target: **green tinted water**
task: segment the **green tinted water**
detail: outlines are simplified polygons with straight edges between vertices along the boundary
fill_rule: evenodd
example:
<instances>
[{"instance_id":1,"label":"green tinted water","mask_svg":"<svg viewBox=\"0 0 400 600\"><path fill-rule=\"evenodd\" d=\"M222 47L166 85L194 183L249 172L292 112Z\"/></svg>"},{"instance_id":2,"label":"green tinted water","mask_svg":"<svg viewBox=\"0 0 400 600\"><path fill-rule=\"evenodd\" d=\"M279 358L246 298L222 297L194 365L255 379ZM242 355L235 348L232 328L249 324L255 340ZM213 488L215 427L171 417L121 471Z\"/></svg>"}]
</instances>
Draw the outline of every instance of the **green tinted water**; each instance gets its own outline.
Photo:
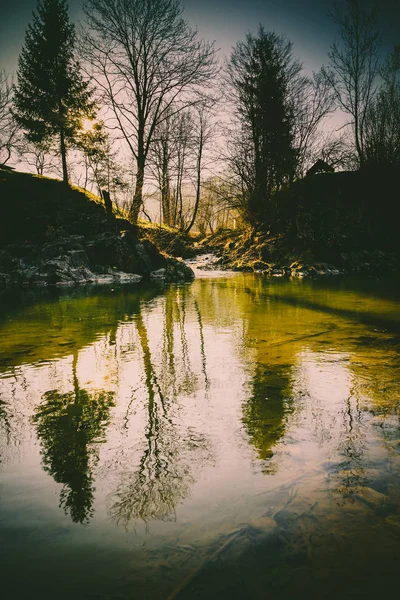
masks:
<instances>
[{"instance_id":1,"label":"green tinted water","mask_svg":"<svg viewBox=\"0 0 400 600\"><path fill-rule=\"evenodd\" d=\"M192 285L114 290L28 292L0 297L0 592L2 599L76 599L271 598L372 598L397 586L400 549L400 314L397 281L329 279L315 281L270 280L252 274L198 279Z\"/></svg>"}]
</instances>

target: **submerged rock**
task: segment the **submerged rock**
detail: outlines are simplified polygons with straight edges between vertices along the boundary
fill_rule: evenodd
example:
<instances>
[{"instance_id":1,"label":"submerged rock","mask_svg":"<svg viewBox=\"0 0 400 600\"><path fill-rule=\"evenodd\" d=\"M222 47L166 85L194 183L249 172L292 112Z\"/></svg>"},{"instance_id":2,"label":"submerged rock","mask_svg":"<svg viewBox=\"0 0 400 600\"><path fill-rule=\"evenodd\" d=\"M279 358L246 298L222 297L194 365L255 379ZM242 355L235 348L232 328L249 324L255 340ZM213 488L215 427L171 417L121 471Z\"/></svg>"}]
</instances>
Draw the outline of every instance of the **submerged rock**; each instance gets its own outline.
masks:
<instances>
[{"instance_id":1,"label":"submerged rock","mask_svg":"<svg viewBox=\"0 0 400 600\"><path fill-rule=\"evenodd\" d=\"M360 491L355 497L358 501L364 504L370 508L374 510L379 514L383 515L387 515L396 512L397 508L390 500L388 496L369 487L365 486Z\"/></svg>"},{"instance_id":2,"label":"submerged rock","mask_svg":"<svg viewBox=\"0 0 400 600\"><path fill-rule=\"evenodd\" d=\"M150 273L150 277L153 279L165 279L166 275L166 269L164 268L160 268L162 269L159 269Z\"/></svg>"}]
</instances>

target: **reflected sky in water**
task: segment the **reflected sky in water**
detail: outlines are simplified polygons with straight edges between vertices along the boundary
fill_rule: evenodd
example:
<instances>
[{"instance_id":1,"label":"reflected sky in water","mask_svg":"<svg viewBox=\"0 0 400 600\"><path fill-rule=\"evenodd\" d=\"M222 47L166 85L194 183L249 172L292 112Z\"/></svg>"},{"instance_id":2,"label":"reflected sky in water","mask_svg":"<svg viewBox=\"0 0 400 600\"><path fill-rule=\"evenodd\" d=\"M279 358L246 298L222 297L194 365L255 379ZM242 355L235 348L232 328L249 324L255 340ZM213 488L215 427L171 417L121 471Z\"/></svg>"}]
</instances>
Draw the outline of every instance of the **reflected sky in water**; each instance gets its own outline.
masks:
<instances>
[{"instance_id":1,"label":"reflected sky in water","mask_svg":"<svg viewBox=\"0 0 400 600\"><path fill-rule=\"evenodd\" d=\"M366 544L380 549L370 560L392 578L390 557L400 549L399 298L395 282L343 279L312 281L269 280L261 276L239 274L233 277L199 279L190 285L109 290L49 291L2 295L0 325L0 520L2 577L13 598L25 598L28 589L41 598L61 597L106 598L245 597L264 598L265 585L278 598L290 598L301 590L336 598L341 586L349 584L354 593L376 593L374 579L363 592L365 561L349 570L349 555L362 555Z\"/></svg>"}]
</instances>

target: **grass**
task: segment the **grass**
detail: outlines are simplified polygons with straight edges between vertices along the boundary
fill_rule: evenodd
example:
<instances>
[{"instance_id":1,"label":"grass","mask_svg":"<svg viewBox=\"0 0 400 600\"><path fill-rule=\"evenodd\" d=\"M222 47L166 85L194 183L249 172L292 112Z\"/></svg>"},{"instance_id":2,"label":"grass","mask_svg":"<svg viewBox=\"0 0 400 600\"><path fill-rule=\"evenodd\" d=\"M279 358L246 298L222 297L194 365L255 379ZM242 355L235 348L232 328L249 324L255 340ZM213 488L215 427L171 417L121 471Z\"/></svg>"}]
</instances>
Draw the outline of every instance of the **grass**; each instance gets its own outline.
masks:
<instances>
[{"instance_id":1,"label":"grass","mask_svg":"<svg viewBox=\"0 0 400 600\"><path fill-rule=\"evenodd\" d=\"M109 228L103 202L99 197L77 186L67 186L60 180L38 175L0 169L0 209L2 218L0 220L0 245L21 242L41 243L48 241L50 237L78 234L83 235L96 232Z\"/></svg>"}]
</instances>

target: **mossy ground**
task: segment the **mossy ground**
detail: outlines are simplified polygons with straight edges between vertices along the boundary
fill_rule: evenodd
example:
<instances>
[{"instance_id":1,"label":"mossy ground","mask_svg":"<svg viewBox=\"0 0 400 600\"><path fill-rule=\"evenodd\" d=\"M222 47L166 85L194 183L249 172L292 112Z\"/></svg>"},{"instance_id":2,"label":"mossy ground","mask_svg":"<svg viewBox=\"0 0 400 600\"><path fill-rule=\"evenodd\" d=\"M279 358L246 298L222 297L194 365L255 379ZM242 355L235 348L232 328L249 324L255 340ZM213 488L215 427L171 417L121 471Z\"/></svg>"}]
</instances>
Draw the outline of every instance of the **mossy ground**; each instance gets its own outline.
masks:
<instances>
[{"instance_id":1,"label":"mossy ground","mask_svg":"<svg viewBox=\"0 0 400 600\"><path fill-rule=\"evenodd\" d=\"M280 235L272 236L249 226L238 230L221 230L200 241L196 246L197 252L209 252L219 256L218 267L235 271L262 272L273 275L302 273L306 270L310 272L320 273L335 270L335 266L317 261L311 256L306 253L300 253L285 247L284 238Z\"/></svg>"},{"instance_id":2,"label":"mossy ground","mask_svg":"<svg viewBox=\"0 0 400 600\"><path fill-rule=\"evenodd\" d=\"M151 241L157 246L159 250L170 256L176 257L189 258L193 257L196 254L195 249L195 242L198 238L190 235L171 227L143 221L139 221L138 225L139 229L139 235L148 239Z\"/></svg>"}]
</instances>

